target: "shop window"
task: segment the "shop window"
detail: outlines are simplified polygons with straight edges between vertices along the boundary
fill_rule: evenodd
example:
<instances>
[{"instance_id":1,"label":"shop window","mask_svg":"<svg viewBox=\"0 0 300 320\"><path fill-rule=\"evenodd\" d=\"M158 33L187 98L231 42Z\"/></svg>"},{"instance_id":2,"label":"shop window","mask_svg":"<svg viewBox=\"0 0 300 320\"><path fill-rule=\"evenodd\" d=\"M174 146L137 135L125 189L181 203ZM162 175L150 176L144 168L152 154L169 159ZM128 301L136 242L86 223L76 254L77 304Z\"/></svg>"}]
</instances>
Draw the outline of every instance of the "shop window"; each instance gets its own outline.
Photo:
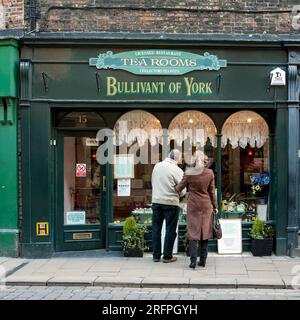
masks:
<instances>
[{"instance_id":1,"label":"shop window","mask_svg":"<svg viewBox=\"0 0 300 320\"><path fill-rule=\"evenodd\" d=\"M202 150L208 156L209 160L208 166L212 169L215 169L217 140L216 138L217 130L211 118L204 113L197 111L184 111L176 116L171 122L169 126L169 138L171 142L171 147L178 148L183 152L183 163L182 168L184 169L189 164L190 156L197 150Z\"/></svg>"},{"instance_id":2,"label":"shop window","mask_svg":"<svg viewBox=\"0 0 300 320\"><path fill-rule=\"evenodd\" d=\"M94 112L58 112L56 115L56 126L59 127L70 128L68 127L77 128L95 128L100 129L106 127L105 122L101 116L98 113Z\"/></svg>"},{"instance_id":3,"label":"shop window","mask_svg":"<svg viewBox=\"0 0 300 320\"><path fill-rule=\"evenodd\" d=\"M160 139L162 134L162 128L159 120L151 114L144 111L136 110L124 114L117 122L114 129L115 133L116 155L130 158L134 161L133 170L133 174L130 179L118 179L114 174L113 197L113 215L114 223L122 223L129 216L134 215L142 223L151 223L152 211L151 206L152 190L151 179L152 171L156 162L161 161L162 157L162 148L160 143ZM127 190L121 190L121 183L131 183Z\"/></svg>"},{"instance_id":4,"label":"shop window","mask_svg":"<svg viewBox=\"0 0 300 320\"><path fill-rule=\"evenodd\" d=\"M230 218L240 218L244 221L252 221L257 215L263 219L267 219L269 192L269 131L268 126L264 119L256 113L251 111L240 111L230 116L226 121L222 129L222 211L225 217Z\"/></svg>"},{"instance_id":5,"label":"shop window","mask_svg":"<svg viewBox=\"0 0 300 320\"><path fill-rule=\"evenodd\" d=\"M190 161L192 156L197 150L201 150L208 158L208 162L207 167L211 169L216 173L217 149L217 140L216 138L217 130L212 119L203 112L190 110L189 111L185 111L177 115L171 122L169 126L169 129L171 148L178 148L182 151L183 157L181 167L185 172L187 166L193 165ZM186 196L180 204L180 223L186 223L187 205L187 198Z\"/></svg>"}]
</instances>

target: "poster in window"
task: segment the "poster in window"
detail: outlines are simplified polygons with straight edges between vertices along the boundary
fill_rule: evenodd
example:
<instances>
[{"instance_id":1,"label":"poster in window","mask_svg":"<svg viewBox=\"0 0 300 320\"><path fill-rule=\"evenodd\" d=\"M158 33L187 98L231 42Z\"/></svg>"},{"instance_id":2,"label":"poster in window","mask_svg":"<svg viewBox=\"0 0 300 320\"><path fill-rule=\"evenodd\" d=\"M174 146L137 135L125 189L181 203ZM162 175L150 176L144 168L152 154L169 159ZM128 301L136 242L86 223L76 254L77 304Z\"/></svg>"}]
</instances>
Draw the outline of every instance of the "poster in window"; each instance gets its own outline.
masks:
<instances>
[{"instance_id":1,"label":"poster in window","mask_svg":"<svg viewBox=\"0 0 300 320\"><path fill-rule=\"evenodd\" d=\"M75 225L86 224L86 212L84 211L69 211L67 212L66 213L66 225Z\"/></svg>"},{"instance_id":2,"label":"poster in window","mask_svg":"<svg viewBox=\"0 0 300 320\"><path fill-rule=\"evenodd\" d=\"M115 155L114 158L114 178L117 179L127 179L134 178L134 157L133 155L129 155L125 154L127 155Z\"/></svg>"},{"instance_id":3,"label":"poster in window","mask_svg":"<svg viewBox=\"0 0 300 320\"><path fill-rule=\"evenodd\" d=\"M131 180L129 179L118 179L118 183L117 194L119 197L122 196L130 196L131 190Z\"/></svg>"},{"instance_id":4,"label":"poster in window","mask_svg":"<svg viewBox=\"0 0 300 320\"><path fill-rule=\"evenodd\" d=\"M86 164L84 163L77 163L76 166L76 177L86 177Z\"/></svg>"}]
</instances>

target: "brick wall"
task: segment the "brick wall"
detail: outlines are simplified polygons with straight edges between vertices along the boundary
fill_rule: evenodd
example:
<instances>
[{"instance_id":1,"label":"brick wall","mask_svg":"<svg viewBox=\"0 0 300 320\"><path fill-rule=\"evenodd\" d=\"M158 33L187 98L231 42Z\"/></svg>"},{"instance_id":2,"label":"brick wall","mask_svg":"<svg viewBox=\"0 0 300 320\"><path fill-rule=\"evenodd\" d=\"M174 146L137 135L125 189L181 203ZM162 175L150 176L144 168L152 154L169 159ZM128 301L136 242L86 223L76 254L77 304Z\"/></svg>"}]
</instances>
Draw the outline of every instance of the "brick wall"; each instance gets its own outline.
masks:
<instances>
[{"instance_id":1,"label":"brick wall","mask_svg":"<svg viewBox=\"0 0 300 320\"><path fill-rule=\"evenodd\" d=\"M209 0L205 1L195 0L77 0L38 0L34 1L26 0L0 0L0 9L2 6L2 14L0 10L0 28L23 28L25 18L25 27L30 30L30 16L36 16L36 31L57 31L128 32L203 33L233 33L237 34L264 33L272 34L279 33L292 33L296 34L300 32L300 19L298 24L299 28L295 28L295 18L292 25L292 20L296 15L291 12L296 5L300 14L300 0ZM30 2L36 2L36 11L30 7ZM1 20L1 13L4 18Z\"/></svg>"},{"instance_id":2,"label":"brick wall","mask_svg":"<svg viewBox=\"0 0 300 320\"><path fill-rule=\"evenodd\" d=\"M0 3L0 30L11 29L20 29L24 28L24 0L1 0Z\"/></svg>"},{"instance_id":3,"label":"brick wall","mask_svg":"<svg viewBox=\"0 0 300 320\"><path fill-rule=\"evenodd\" d=\"M300 0L226 0L210 0L206 1L194 0L158 0L154 1L144 0L78 0L68 1L56 0L52 1L38 0L38 11L37 28L41 31L71 31L118 32L193 33L234 33L238 34L245 33L266 33L270 34L279 33L299 33L299 31L292 27L292 8L296 5L300 5Z\"/></svg>"}]
</instances>

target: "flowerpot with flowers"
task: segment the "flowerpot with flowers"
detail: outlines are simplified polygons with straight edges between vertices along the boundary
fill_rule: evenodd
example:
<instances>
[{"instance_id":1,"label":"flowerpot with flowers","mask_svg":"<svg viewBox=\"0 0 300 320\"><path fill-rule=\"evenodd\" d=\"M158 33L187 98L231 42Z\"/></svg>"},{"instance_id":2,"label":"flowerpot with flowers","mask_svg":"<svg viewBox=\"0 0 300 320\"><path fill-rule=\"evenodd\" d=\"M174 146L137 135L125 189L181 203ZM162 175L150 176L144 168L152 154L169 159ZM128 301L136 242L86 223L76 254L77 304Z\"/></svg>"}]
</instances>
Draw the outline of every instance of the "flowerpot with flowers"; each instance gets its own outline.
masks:
<instances>
[{"instance_id":1,"label":"flowerpot with flowers","mask_svg":"<svg viewBox=\"0 0 300 320\"><path fill-rule=\"evenodd\" d=\"M250 179L252 185L251 189L254 196L257 197L258 203L259 204L266 204L268 196L270 179L269 175L266 171L261 173L257 174L251 176Z\"/></svg>"},{"instance_id":2,"label":"flowerpot with flowers","mask_svg":"<svg viewBox=\"0 0 300 320\"><path fill-rule=\"evenodd\" d=\"M130 217L125 220L125 222L123 228L123 248L124 256L127 257L143 257L143 252L147 249L146 245L146 241L144 237L144 236L148 231L146 227L146 226L137 223L134 217Z\"/></svg>"},{"instance_id":3,"label":"flowerpot with flowers","mask_svg":"<svg viewBox=\"0 0 300 320\"><path fill-rule=\"evenodd\" d=\"M256 218L253 224L249 235L252 239L251 246L251 251L254 257L255 256L270 256L272 255L273 247L273 240L274 232L272 226L268 225L260 219Z\"/></svg>"}]
</instances>

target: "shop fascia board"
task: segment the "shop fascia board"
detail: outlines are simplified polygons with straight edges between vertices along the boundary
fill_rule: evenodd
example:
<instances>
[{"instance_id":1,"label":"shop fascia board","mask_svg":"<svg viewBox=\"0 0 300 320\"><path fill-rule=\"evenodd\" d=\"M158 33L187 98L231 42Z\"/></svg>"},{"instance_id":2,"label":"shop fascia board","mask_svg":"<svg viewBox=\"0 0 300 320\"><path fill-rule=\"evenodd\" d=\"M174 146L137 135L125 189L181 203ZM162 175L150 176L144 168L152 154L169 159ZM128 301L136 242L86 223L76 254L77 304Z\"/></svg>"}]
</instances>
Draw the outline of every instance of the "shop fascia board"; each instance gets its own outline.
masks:
<instances>
[{"instance_id":1,"label":"shop fascia board","mask_svg":"<svg viewBox=\"0 0 300 320\"><path fill-rule=\"evenodd\" d=\"M130 41L135 44L151 41L151 45L161 43L170 45L174 44L178 45L179 40L183 46L184 45L191 46L203 45L242 46L259 46L268 46L281 47L286 43L298 43L300 46L300 39L299 35L292 35L284 34L272 35L252 34L248 35L208 34L171 34L149 33L130 33L114 32L110 33L82 32L41 32L25 34L21 37L26 44L43 43L57 43L61 42L73 44L85 42L88 44L92 42L105 43L109 42L122 44L127 46L130 45Z\"/></svg>"}]
</instances>

